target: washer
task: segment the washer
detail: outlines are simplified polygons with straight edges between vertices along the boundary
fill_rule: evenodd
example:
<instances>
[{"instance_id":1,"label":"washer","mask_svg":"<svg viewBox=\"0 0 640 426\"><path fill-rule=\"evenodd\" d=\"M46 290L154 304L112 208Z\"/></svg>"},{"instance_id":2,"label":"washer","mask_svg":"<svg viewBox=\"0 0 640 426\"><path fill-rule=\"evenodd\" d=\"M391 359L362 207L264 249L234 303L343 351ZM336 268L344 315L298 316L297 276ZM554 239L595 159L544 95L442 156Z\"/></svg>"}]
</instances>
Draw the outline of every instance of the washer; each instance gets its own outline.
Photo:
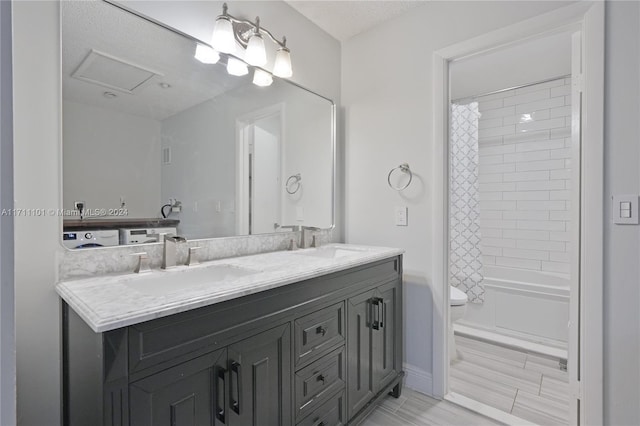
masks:
<instances>
[{"instance_id":1,"label":"washer","mask_svg":"<svg viewBox=\"0 0 640 426\"><path fill-rule=\"evenodd\" d=\"M63 231L63 245L68 248L73 249L78 249L96 247L100 247L119 246L119 235L118 230L90 230L68 231Z\"/></svg>"},{"instance_id":2,"label":"washer","mask_svg":"<svg viewBox=\"0 0 640 426\"><path fill-rule=\"evenodd\" d=\"M154 243L159 242L159 238L158 235L165 234L170 234L177 235L177 229L174 227L165 227L163 228L142 228L120 229L120 244L125 245L137 244Z\"/></svg>"}]
</instances>

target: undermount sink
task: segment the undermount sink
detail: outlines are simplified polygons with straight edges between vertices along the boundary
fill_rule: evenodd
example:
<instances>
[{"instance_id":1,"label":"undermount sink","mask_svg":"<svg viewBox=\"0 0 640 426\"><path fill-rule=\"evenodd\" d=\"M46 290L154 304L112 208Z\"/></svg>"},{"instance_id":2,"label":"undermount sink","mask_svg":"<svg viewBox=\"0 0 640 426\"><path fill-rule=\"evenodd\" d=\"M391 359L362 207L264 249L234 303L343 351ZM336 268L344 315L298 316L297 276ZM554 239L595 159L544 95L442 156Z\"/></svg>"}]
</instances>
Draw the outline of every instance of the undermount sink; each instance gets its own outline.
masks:
<instances>
[{"instance_id":1,"label":"undermount sink","mask_svg":"<svg viewBox=\"0 0 640 426\"><path fill-rule=\"evenodd\" d=\"M340 247L326 246L328 247L323 247L296 252L298 254L308 256L324 258L333 259L346 257L355 255L362 252L363 250L352 248Z\"/></svg>"},{"instance_id":2,"label":"undermount sink","mask_svg":"<svg viewBox=\"0 0 640 426\"><path fill-rule=\"evenodd\" d=\"M155 271L138 275L131 278L126 284L128 287L141 293L153 295L167 295L180 292L195 290L208 287L220 283L233 280L255 274L261 272L259 271L226 264L217 264L219 265L188 267L178 267L174 269Z\"/></svg>"}]
</instances>

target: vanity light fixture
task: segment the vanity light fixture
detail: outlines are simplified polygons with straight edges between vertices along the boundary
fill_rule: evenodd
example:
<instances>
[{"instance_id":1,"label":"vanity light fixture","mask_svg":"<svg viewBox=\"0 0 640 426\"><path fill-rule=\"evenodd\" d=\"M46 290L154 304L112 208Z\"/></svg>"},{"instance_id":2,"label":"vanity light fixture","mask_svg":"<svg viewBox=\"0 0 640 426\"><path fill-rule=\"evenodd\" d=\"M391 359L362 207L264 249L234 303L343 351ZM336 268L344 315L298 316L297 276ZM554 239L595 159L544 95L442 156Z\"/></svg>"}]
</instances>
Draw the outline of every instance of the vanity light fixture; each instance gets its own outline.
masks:
<instances>
[{"instance_id":1,"label":"vanity light fixture","mask_svg":"<svg viewBox=\"0 0 640 426\"><path fill-rule=\"evenodd\" d=\"M264 39L264 35L277 45L278 49L276 56L273 74L279 77L287 78L292 76L290 52L286 45L286 36L281 41L275 38L271 32L260 26L260 20L257 16L255 23L248 20L239 19L227 13L228 6L224 2L222 15L217 16L211 42L211 46L219 52L234 54L236 43L245 49L244 56L247 63L254 66L264 66L267 62L267 57ZM230 63L232 58L229 58Z\"/></svg>"}]
</instances>

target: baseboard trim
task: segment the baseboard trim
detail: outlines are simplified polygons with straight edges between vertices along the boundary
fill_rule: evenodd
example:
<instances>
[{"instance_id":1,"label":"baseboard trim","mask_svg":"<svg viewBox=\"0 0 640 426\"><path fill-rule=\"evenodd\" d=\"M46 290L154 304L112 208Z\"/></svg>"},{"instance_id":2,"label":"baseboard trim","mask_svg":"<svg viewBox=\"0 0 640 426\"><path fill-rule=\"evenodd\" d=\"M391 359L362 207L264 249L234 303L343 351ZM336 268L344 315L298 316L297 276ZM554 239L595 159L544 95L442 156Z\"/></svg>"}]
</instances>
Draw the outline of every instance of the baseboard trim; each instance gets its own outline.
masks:
<instances>
[{"instance_id":1,"label":"baseboard trim","mask_svg":"<svg viewBox=\"0 0 640 426\"><path fill-rule=\"evenodd\" d=\"M408 363L404 363L403 367L405 372L405 386L421 393L431 396L433 395L433 381L431 373L428 372Z\"/></svg>"}]
</instances>

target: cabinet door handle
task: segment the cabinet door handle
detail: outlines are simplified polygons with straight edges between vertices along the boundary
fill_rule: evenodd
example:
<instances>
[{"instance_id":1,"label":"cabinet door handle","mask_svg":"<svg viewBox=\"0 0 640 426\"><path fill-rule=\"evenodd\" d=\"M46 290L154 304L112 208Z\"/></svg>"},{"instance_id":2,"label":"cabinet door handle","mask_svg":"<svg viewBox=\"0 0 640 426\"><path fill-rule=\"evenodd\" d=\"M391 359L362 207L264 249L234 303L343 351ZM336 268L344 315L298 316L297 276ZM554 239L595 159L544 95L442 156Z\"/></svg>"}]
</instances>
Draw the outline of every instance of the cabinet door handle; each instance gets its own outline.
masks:
<instances>
[{"instance_id":1,"label":"cabinet door handle","mask_svg":"<svg viewBox=\"0 0 640 426\"><path fill-rule=\"evenodd\" d=\"M383 310L382 311L382 313L380 317L381 318L380 323L380 328L383 328L386 321L386 307L383 298L379 298L379 309Z\"/></svg>"},{"instance_id":2,"label":"cabinet door handle","mask_svg":"<svg viewBox=\"0 0 640 426\"><path fill-rule=\"evenodd\" d=\"M370 300L370 305L373 312L372 313L372 321L371 325L372 329L377 330L381 329L380 328L380 313L379 302L380 298L375 297Z\"/></svg>"},{"instance_id":3,"label":"cabinet door handle","mask_svg":"<svg viewBox=\"0 0 640 426\"><path fill-rule=\"evenodd\" d=\"M230 392L229 390L230 395L231 409L236 412L240 416L241 381L241 367L240 363L231 360L231 365ZM235 387L234 384L234 374L235 376ZM234 389L236 394L234 399Z\"/></svg>"},{"instance_id":4,"label":"cabinet door handle","mask_svg":"<svg viewBox=\"0 0 640 426\"><path fill-rule=\"evenodd\" d=\"M323 327L322 326L318 326L316 329L316 334L321 334L323 336L325 335L327 330Z\"/></svg>"},{"instance_id":5,"label":"cabinet door handle","mask_svg":"<svg viewBox=\"0 0 640 426\"><path fill-rule=\"evenodd\" d=\"M325 378L324 375L320 374L319 374L316 379L317 381L321 381L323 384L324 386L325 382Z\"/></svg>"},{"instance_id":6,"label":"cabinet door handle","mask_svg":"<svg viewBox=\"0 0 640 426\"><path fill-rule=\"evenodd\" d=\"M221 367L217 367L215 391L216 391L216 405L215 409L216 413L216 417L222 424L226 424L225 414L226 402L226 389L225 378L227 370ZM222 397L222 404L220 404L220 397Z\"/></svg>"}]
</instances>

